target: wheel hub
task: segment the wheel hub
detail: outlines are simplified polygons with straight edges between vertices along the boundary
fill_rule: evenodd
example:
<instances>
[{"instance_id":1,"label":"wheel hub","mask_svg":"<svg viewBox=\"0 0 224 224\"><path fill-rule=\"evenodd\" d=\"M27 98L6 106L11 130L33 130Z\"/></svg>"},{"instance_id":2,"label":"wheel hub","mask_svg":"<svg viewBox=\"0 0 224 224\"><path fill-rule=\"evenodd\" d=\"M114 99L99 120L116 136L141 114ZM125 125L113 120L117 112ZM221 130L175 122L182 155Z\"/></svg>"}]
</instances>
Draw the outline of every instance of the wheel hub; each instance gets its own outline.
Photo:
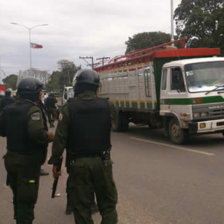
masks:
<instances>
[{"instance_id":1,"label":"wheel hub","mask_svg":"<svg viewBox=\"0 0 224 224\"><path fill-rule=\"evenodd\" d=\"M172 127L172 135L175 137L179 137L180 135L180 127L178 125L174 124Z\"/></svg>"}]
</instances>

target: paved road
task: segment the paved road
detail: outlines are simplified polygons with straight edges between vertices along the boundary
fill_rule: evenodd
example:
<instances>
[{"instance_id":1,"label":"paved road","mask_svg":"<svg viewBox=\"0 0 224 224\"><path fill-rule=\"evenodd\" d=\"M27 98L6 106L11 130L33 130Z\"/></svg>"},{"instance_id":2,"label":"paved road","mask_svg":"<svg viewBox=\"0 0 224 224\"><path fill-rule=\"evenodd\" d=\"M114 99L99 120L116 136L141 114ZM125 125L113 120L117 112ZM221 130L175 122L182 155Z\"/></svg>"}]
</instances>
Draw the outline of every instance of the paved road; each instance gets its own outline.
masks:
<instances>
[{"instance_id":1,"label":"paved road","mask_svg":"<svg viewBox=\"0 0 224 224\"><path fill-rule=\"evenodd\" d=\"M160 130L150 130L145 127L131 127L129 132L125 133L112 133L112 140L113 145L112 152L112 157L114 161L114 176L117 186L119 194L118 212L120 224L211 224L224 224L224 219L224 138L219 134L198 136L190 139L187 145L181 146L177 146L170 143L169 140L163 137ZM74 223L72 216L66 216L64 213L66 201L65 184L67 176L64 169L59 184L59 190L61 197L50 199L51 184L53 180L51 176L41 177L41 181L38 202L35 212L36 215L35 224L41 224L50 223L55 224L70 223ZM3 162L1 159L0 166L0 196L1 200L0 205L0 224L13 224L12 216L11 190L4 185L5 179L5 171L3 167ZM5 153L4 139L0 137L1 156ZM95 223L100 223L100 218L98 214L93 216ZM50 171L52 168L45 163L44 168Z\"/></svg>"}]
</instances>

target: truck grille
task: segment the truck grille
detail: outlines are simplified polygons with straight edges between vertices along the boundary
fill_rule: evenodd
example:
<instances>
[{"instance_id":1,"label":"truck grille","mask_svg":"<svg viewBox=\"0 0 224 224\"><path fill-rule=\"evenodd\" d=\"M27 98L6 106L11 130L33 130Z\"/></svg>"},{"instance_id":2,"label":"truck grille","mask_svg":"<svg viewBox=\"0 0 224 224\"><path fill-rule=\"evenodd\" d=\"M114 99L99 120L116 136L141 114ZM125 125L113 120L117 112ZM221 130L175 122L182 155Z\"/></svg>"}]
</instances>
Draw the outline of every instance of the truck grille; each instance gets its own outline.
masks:
<instances>
[{"instance_id":1,"label":"truck grille","mask_svg":"<svg viewBox=\"0 0 224 224\"><path fill-rule=\"evenodd\" d=\"M221 104L217 104L208 106L208 111L210 119L211 118L217 118L224 117L224 105L223 103Z\"/></svg>"},{"instance_id":2,"label":"truck grille","mask_svg":"<svg viewBox=\"0 0 224 224\"><path fill-rule=\"evenodd\" d=\"M208 120L212 120L224 118L224 103L218 103L214 104L198 105L193 105L192 108L193 115L195 113L206 113L209 115L207 116L202 118L192 119L195 121Z\"/></svg>"},{"instance_id":3,"label":"truck grille","mask_svg":"<svg viewBox=\"0 0 224 224\"><path fill-rule=\"evenodd\" d=\"M215 117L213 118L217 117L224 116L224 109L216 109L214 110L209 110L209 113L210 117Z\"/></svg>"}]
</instances>

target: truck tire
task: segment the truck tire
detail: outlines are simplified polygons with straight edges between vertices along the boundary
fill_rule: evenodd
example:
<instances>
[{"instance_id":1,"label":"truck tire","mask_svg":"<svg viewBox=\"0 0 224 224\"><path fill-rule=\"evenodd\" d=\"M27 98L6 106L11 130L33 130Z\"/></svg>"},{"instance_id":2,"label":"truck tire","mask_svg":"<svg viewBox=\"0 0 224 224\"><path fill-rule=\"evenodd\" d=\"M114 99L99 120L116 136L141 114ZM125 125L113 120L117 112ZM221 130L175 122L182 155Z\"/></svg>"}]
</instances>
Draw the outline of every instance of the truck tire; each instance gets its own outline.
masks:
<instances>
[{"instance_id":1,"label":"truck tire","mask_svg":"<svg viewBox=\"0 0 224 224\"><path fill-rule=\"evenodd\" d=\"M172 118L171 120L170 118L169 127L169 136L171 141L176 144L182 144L186 142L187 141L188 133L187 131L181 128L179 122L176 118Z\"/></svg>"},{"instance_id":2,"label":"truck tire","mask_svg":"<svg viewBox=\"0 0 224 224\"><path fill-rule=\"evenodd\" d=\"M127 131L128 129L128 125L129 127L128 123L129 123L127 115L121 112L119 112L116 117L115 120L112 121L112 130L118 132Z\"/></svg>"}]
</instances>

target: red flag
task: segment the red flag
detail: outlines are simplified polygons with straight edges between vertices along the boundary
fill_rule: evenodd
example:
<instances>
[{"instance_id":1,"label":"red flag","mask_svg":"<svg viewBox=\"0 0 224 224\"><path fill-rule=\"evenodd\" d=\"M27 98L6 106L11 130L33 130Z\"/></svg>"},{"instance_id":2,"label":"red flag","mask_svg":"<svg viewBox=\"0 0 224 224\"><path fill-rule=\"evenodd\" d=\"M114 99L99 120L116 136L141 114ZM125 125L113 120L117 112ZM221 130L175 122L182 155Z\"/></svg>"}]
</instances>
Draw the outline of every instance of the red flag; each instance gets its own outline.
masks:
<instances>
[{"instance_id":1,"label":"red flag","mask_svg":"<svg viewBox=\"0 0 224 224\"><path fill-rule=\"evenodd\" d=\"M44 47L43 46L39 44L33 43L31 43L31 48L39 49Z\"/></svg>"}]
</instances>

